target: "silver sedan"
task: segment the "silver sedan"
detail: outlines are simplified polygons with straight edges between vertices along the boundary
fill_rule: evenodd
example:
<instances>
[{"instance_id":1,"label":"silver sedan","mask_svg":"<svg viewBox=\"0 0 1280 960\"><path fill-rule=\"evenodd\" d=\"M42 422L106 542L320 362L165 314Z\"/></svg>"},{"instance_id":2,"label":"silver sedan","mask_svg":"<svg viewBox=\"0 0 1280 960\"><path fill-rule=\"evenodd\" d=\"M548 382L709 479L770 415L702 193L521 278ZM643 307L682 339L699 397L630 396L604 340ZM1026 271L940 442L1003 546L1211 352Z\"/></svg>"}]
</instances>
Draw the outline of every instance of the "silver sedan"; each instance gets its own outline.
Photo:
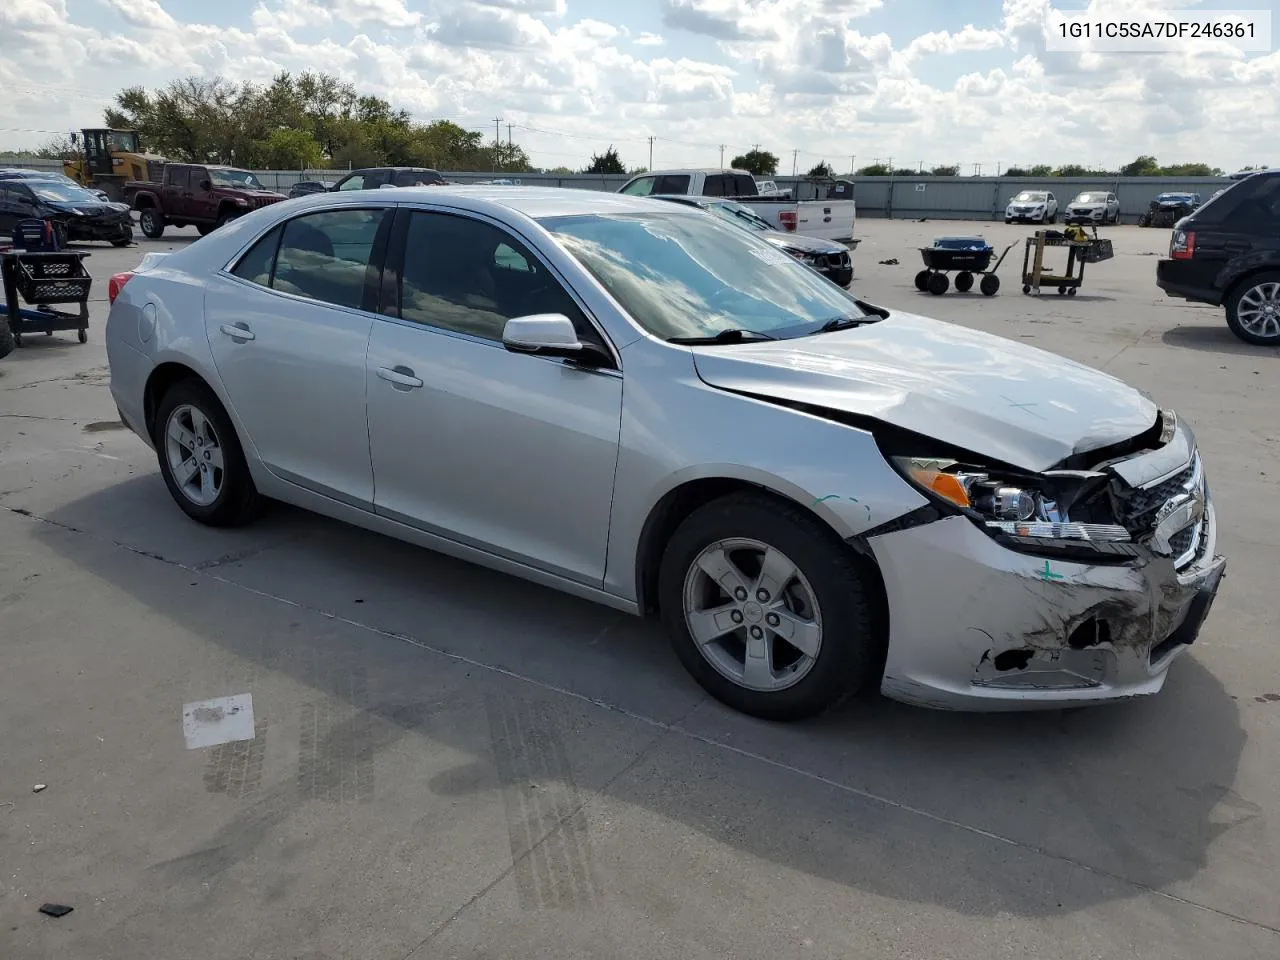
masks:
<instances>
[{"instance_id":1,"label":"silver sedan","mask_svg":"<svg viewBox=\"0 0 1280 960\"><path fill-rule=\"evenodd\" d=\"M1224 570L1203 468L1191 430L1140 393L1100 372L1014 342L863 302L757 237L693 210L624 195L519 187L440 187L300 197L256 211L176 253L150 256L135 271L111 278L107 337L112 391L123 421L157 451L160 470L177 506L202 524L247 523L267 499L281 500L662 622L689 673L716 698L757 716L786 719L815 714L870 686L909 703L963 709L1012 709L1092 703L1159 691L1172 661L1196 638Z\"/></svg>"}]
</instances>

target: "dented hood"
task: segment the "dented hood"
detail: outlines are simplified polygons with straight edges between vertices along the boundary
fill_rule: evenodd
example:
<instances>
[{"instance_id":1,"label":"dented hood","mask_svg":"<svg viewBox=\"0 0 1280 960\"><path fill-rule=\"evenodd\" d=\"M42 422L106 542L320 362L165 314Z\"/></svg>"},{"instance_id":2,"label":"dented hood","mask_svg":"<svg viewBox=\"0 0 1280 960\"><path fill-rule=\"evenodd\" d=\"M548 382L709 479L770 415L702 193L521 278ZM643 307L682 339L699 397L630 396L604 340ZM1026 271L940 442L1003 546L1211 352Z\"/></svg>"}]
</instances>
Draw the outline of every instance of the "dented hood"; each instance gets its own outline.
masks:
<instances>
[{"instance_id":1,"label":"dented hood","mask_svg":"<svg viewBox=\"0 0 1280 960\"><path fill-rule=\"evenodd\" d=\"M767 398L803 403L869 417L1029 470L1045 470L1070 455L1124 441L1152 427L1159 411L1147 396L1107 374L1047 352L1006 339L915 315L894 312L885 320L842 331L783 340L694 348L695 365L701 379L712 386Z\"/></svg>"}]
</instances>

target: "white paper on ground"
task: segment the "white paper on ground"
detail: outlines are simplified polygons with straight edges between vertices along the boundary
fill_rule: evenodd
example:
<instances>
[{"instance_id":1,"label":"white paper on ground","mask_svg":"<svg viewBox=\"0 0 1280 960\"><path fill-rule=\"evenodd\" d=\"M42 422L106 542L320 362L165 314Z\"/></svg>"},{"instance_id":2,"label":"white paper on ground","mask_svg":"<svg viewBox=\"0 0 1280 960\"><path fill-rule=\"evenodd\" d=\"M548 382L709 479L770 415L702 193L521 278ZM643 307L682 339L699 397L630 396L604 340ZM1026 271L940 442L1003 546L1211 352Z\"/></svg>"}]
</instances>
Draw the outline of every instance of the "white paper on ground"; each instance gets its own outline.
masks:
<instances>
[{"instance_id":1,"label":"white paper on ground","mask_svg":"<svg viewBox=\"0 0 1280 960\"><path fill-rule=\"evenodd\" d=\"M245 693L184 704L182 717L183 731L187 749L197 749L232 742L254 739L254 721L251 694Z\"/></svg>"}]
</instances>

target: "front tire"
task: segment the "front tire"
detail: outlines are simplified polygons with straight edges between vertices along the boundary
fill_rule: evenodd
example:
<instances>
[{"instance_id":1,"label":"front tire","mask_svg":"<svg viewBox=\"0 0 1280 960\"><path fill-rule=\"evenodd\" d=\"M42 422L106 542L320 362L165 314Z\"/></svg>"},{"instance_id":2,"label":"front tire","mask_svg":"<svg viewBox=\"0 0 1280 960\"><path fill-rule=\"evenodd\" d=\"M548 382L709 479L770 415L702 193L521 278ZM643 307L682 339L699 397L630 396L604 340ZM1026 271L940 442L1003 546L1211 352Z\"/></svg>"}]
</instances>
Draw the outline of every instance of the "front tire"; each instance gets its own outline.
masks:
<instances>
[{"instance_id":1,"label":"front tire","mask_svg":"<svg viewBox=\"0 0 1280 960\"><path fill-rule=\"evenodd\" d=\"M222 212L219 216L215 225L215 229L220 229L243 214L238 211L233 209L229 209Z\"/></svg>"},{"instance_id":2,"label":"front tire","mask_svg":"<svg viewBox=\"0 0 1280 960\"><path fill-rule=\"evenodd\" d=\"M824 524L796 506L750 492L726 496L695 511L677 529L664 551L659 576L659 601L662 618L678 657L698 683L719 701L750 715L773 720L796 720L822 713L876 682L882 672L884 644L876 625L867 574L858 557L842 545Z\"/></svg>"},{"instance_id":3,"label":"front tire","mask_svg":"<svg viewBox=\"0 0 1280 960\"><path fill-rule=\"evenodd\" d=\"M129 246L133 241L133 234L131 226L125 227L120 236L116 239L111 241L112 247L123 248Z\"/></svg>"},{"instance_id":4,"label":"front tire","mask_svg":"<svg viewBox=\"0 0 1280 960\"><path fill-rule=\"evenodd\" d=\"M218 399L207 386L195 379L178 381L165 393L157 408L153 436L163 478L176 503L191 518L208 526L227 527L243 525L253 519L260 510L262 499L255 487L232 423Z\"/></svg>"},{"instance_id":5,"label":"front tire","mask_svg":"<svg viewBox=\"0 0 1280 960\"><path fill-rule=\"evenodd\" d=\"M951 284L946 274L942 273L934 273L929 277L928 288L929 293L933 295L941 295L945 294Z\"/></svg>"},{"instance_id":6,"label":"front tire","mask_svg":"<svg viewBox=\"0 0 1280 960\"><path fill-rule=\"evenodd\" d=\"M140 229L146 238L157 239L161 238L164 232L165 224L164 219L156 209L149 207L140 211L139 218Z\"/></svg>"},{"instance_id":7,"label":"front tire","mask_svg":"<svg viewBox=\"0 0 1280 960\"><path fill-rule=\"evenodd\" d=\"M956 275L954 284L957 291L962 292L967 292L973 287L974 277L971 271L961 271Z\"/></svg>"},{"instance_id":8,"label":"front tire","mask_svg":"<svg viewBox=\"0 0 1280 960\"><path fill-rule=\"evenodd\" d=\"M1225 303L1226 320L1231 331L1241 340L1252 345L1269 346L1280 346L1280 271L1269 271L1249 277L1232 290Z\"/></svg>"},{"instance_id":9,"label":"front tire","mask_svg":"<svg viewBox=\"0 0 1280 960\"><path fill-rule=\"evenodd\" d=\"M914 282L916 289L922 292L927 290L930 275L930 271L926 269L918 272L914 278Z\"/></svg>"}]
</instances>

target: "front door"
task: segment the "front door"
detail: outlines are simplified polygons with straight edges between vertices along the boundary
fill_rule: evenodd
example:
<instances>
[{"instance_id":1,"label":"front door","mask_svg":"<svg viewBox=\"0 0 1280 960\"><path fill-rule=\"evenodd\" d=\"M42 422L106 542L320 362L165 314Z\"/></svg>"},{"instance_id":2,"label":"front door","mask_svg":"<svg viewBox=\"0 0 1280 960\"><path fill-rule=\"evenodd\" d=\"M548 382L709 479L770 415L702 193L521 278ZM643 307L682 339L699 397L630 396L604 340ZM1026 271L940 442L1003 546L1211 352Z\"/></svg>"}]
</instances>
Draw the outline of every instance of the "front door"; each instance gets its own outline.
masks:
<instances>
[{"instance_id":1,"label":"front door","mask_svg":"<svg viewBox=\"0 0 1280 960\"><path fill-rule=\"evenodd\" d=\"M392 248L404 250L399 289L383 297L386 316L375 321L368 354L370 443L379 513L457 541L584 583L599 586L603 581L620 427L623 382L618 369L587 369L553 359L506 351L500 340L507 318L556 312L572 317L582 336L603 346L605 341L549 269L518 239L486 221L451 214L402 210Z\"/></svg>"},{"instance_id":2,"label":"front door","mask_svg":"<svg viewBox=\"0 0 1280 960\"><path fill-rule=\"evenodd\" d=\"M216 276L207 291L205 309L207 333L218 372L250 443L269 470L281 478L346 503L371 508L373 492L366 414L365 357L373 319L390 215L385 209L341 209L299 216L272 230L245 254L232 269L233 277Z\"/></svg>"}]
</instances>

